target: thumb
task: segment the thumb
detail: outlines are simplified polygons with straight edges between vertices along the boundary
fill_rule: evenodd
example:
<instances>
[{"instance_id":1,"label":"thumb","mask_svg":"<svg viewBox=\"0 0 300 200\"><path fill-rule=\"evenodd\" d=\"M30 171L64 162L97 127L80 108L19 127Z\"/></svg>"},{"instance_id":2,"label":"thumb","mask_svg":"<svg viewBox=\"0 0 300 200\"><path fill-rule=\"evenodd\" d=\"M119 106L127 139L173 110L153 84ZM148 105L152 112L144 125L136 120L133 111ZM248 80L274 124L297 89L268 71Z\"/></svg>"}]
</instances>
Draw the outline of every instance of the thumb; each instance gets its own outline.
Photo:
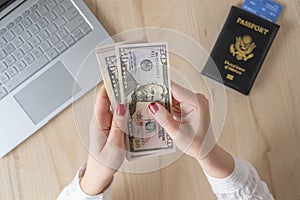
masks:
<instances>
[{"instance_id":1,"label":"thumb","mask_svg":"<svg viewBox=\"0 0 300 200\"><path fill-rule=\"evenodd\" d=\"M119 104L115 110L115 112L113 116L113 119L110 131L108 137L108 142L109 142L113 145L117 146L119 148L123 149L124 147L124 132L126 132L127 118L128 118L127 111L126 113L127 109L126 106L123 104Z\"/></svg>"},{"instance_id":2,"label":"thumb","mask_svg":"<svg viewBox=\"0 0 300 200\"><path fill-rule=\"evenodd\" d=\"M125 149L124 134L126 126L127 118L128 118L126 105L122 104L119 104L115 110L113 117L113 119L109 133L108 138L105 145L100 153L99 157L98 158L101 162L101 163L110 168L116 170L118 170L122 163L124 159L125 153Z\"/></svg>"},{"instance_id":3,"label":"thumb","mask_svg":"<svg viewBox=\"0 0 300 200\"><path fill-rule=\"evenodd\" d=\"M158 103L153 102L148 105L148 108L152 116L167 132L172 139L174 139L179 128L180 124L179 122L175 120L165 107Z\"/></svg>"}]
</instances>

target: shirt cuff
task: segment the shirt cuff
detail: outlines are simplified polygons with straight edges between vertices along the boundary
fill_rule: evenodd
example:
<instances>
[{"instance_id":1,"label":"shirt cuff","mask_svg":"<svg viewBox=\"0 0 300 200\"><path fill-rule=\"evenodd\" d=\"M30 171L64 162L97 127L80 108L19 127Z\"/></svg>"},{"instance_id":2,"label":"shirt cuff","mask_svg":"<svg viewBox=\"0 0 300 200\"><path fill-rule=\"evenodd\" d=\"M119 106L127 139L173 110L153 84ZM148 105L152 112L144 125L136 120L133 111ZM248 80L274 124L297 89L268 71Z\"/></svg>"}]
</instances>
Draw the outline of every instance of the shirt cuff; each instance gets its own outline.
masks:
<instances>
[{"instance_id":1,"label":"shirt cuff","mask_svg":"<svg viewBox=\"0 0 300 200\"><path fill-rule=\"evenodd\" d=\"M94 200L108 200L112 199L110 197L111 186L110 184L109 188L104 191L104 192L94 196L89 195L85 193L82 189L80 185L80 181L84 174L86 169L86 164L84 164L79 170L76 175L75 177L69 186L64 189L67 190L62 193L65 193L65 196L70 197L76 197L75 199ZM69 198L72 199L74 198Z\"/></svg>"},{"instance_id":2,"label":"shirt cuff","mask_svg":"<svg viewBox=\"0 0 300 200\"><path fill-rule=\"evenodd\" d=\"M214 178L210 176L206 173L204 172L207 177L210 184L214 193L216 194L221 193L230 193L237 190L245 185L249 175L249 171L247 169L247 163L244 161L233 156L235 164L235 166L234 170L231 175L223 179L220 179Z\"/></svg>"}]
</instances>

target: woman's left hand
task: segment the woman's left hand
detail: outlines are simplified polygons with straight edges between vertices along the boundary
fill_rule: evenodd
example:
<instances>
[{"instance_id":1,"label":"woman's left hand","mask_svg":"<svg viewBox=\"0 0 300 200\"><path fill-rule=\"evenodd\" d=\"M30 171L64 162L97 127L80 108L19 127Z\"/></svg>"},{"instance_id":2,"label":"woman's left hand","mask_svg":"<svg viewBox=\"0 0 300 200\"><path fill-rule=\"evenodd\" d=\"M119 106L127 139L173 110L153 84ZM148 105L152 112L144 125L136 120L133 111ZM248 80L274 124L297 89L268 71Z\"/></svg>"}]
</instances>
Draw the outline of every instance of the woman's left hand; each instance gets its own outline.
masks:
<instances>
[{"instance_id":1,"label":"woman's left hand","mask_svg":"<svg viewBox=\"0 0 300 200\"><path fill-rule=\"evenodd\" d=\"M94 108L95 115L92 119L90 125L90 136L89 155L86 170L80 184L84 192L90 195L96 195L103 192L104 190L108 188L112 180L114 174L117 172L124 160L125 154L124 130L126 129L127 115L127 110L125 104L119 104L116 108L113 116L110 109L110 102L105 89L103 85L96 99L96 102Z\"/></svg>"}]
</instances>

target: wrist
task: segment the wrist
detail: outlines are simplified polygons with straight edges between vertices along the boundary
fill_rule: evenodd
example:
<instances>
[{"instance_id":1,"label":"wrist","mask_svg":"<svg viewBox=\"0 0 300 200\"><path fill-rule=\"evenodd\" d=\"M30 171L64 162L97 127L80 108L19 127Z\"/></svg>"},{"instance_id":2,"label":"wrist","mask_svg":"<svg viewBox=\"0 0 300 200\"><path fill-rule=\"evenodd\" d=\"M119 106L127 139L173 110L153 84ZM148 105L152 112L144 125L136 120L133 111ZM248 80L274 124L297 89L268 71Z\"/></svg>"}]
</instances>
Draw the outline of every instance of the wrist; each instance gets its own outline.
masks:
<instances>
[{"instance_id":1,"label":"wrist","mask_svg":"<svg viewBox=\"0 0 300 200\"><path fill-rule=\"evenodd\" d=\"M113 176L107 177L106 178L97 176L97 173L93 173L93 171L89 171L88 168L87 168L80 182L80 186L83 191L87 194L92 196L97 195L104 192L110 185L113 179Z\"/></svg>"},{"instance_id":2,"label":"wrist","mask_svg":"<svg viewBox=\"0 0 300 200\"><path fill-rule=\"evenodd\" d=\"M85 171L80 182L80 185L83 191L87 194L93 196L93 195L97 195L104 192L110 185L113 179L114 174L111 170L104 166L93 158L89 157Z\"/></svg>"},{"instance_id":3,"label":"wrist","mask_svg":"<svg viewBox=\"0 0 300 200\"><path fill-rule=\"evenodd\" d=\"M220 147L220 146L216 144L209 154L204 158L202 159L197 159L203 170L210 176L216 178L225 178L229 176L234 170L235 165L233 157L227 152Z\"/></svg>"}]
</instances>

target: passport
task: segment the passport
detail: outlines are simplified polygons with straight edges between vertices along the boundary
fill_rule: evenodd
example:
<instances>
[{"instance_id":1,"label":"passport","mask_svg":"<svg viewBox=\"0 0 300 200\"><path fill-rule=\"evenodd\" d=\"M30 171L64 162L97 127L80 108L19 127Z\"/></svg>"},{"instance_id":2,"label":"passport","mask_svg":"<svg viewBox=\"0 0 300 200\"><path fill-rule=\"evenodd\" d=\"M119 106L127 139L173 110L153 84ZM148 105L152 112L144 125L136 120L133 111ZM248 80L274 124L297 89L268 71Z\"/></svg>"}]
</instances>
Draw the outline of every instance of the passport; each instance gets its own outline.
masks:
<instances>
[{"instance_id":1,"label":"passport","mask_svg":"<svg viewBox=\"0 0 300 200\"><path fill-rule=\"evenodd\" d=\"M206 76L219 82L246 95L249 94L258 73L277 33L280 27L280 26L267 20L234 6L232 6L219 36L210 54L210 57L206 63L201 73Z\"/></svg>"}]
</instances>

